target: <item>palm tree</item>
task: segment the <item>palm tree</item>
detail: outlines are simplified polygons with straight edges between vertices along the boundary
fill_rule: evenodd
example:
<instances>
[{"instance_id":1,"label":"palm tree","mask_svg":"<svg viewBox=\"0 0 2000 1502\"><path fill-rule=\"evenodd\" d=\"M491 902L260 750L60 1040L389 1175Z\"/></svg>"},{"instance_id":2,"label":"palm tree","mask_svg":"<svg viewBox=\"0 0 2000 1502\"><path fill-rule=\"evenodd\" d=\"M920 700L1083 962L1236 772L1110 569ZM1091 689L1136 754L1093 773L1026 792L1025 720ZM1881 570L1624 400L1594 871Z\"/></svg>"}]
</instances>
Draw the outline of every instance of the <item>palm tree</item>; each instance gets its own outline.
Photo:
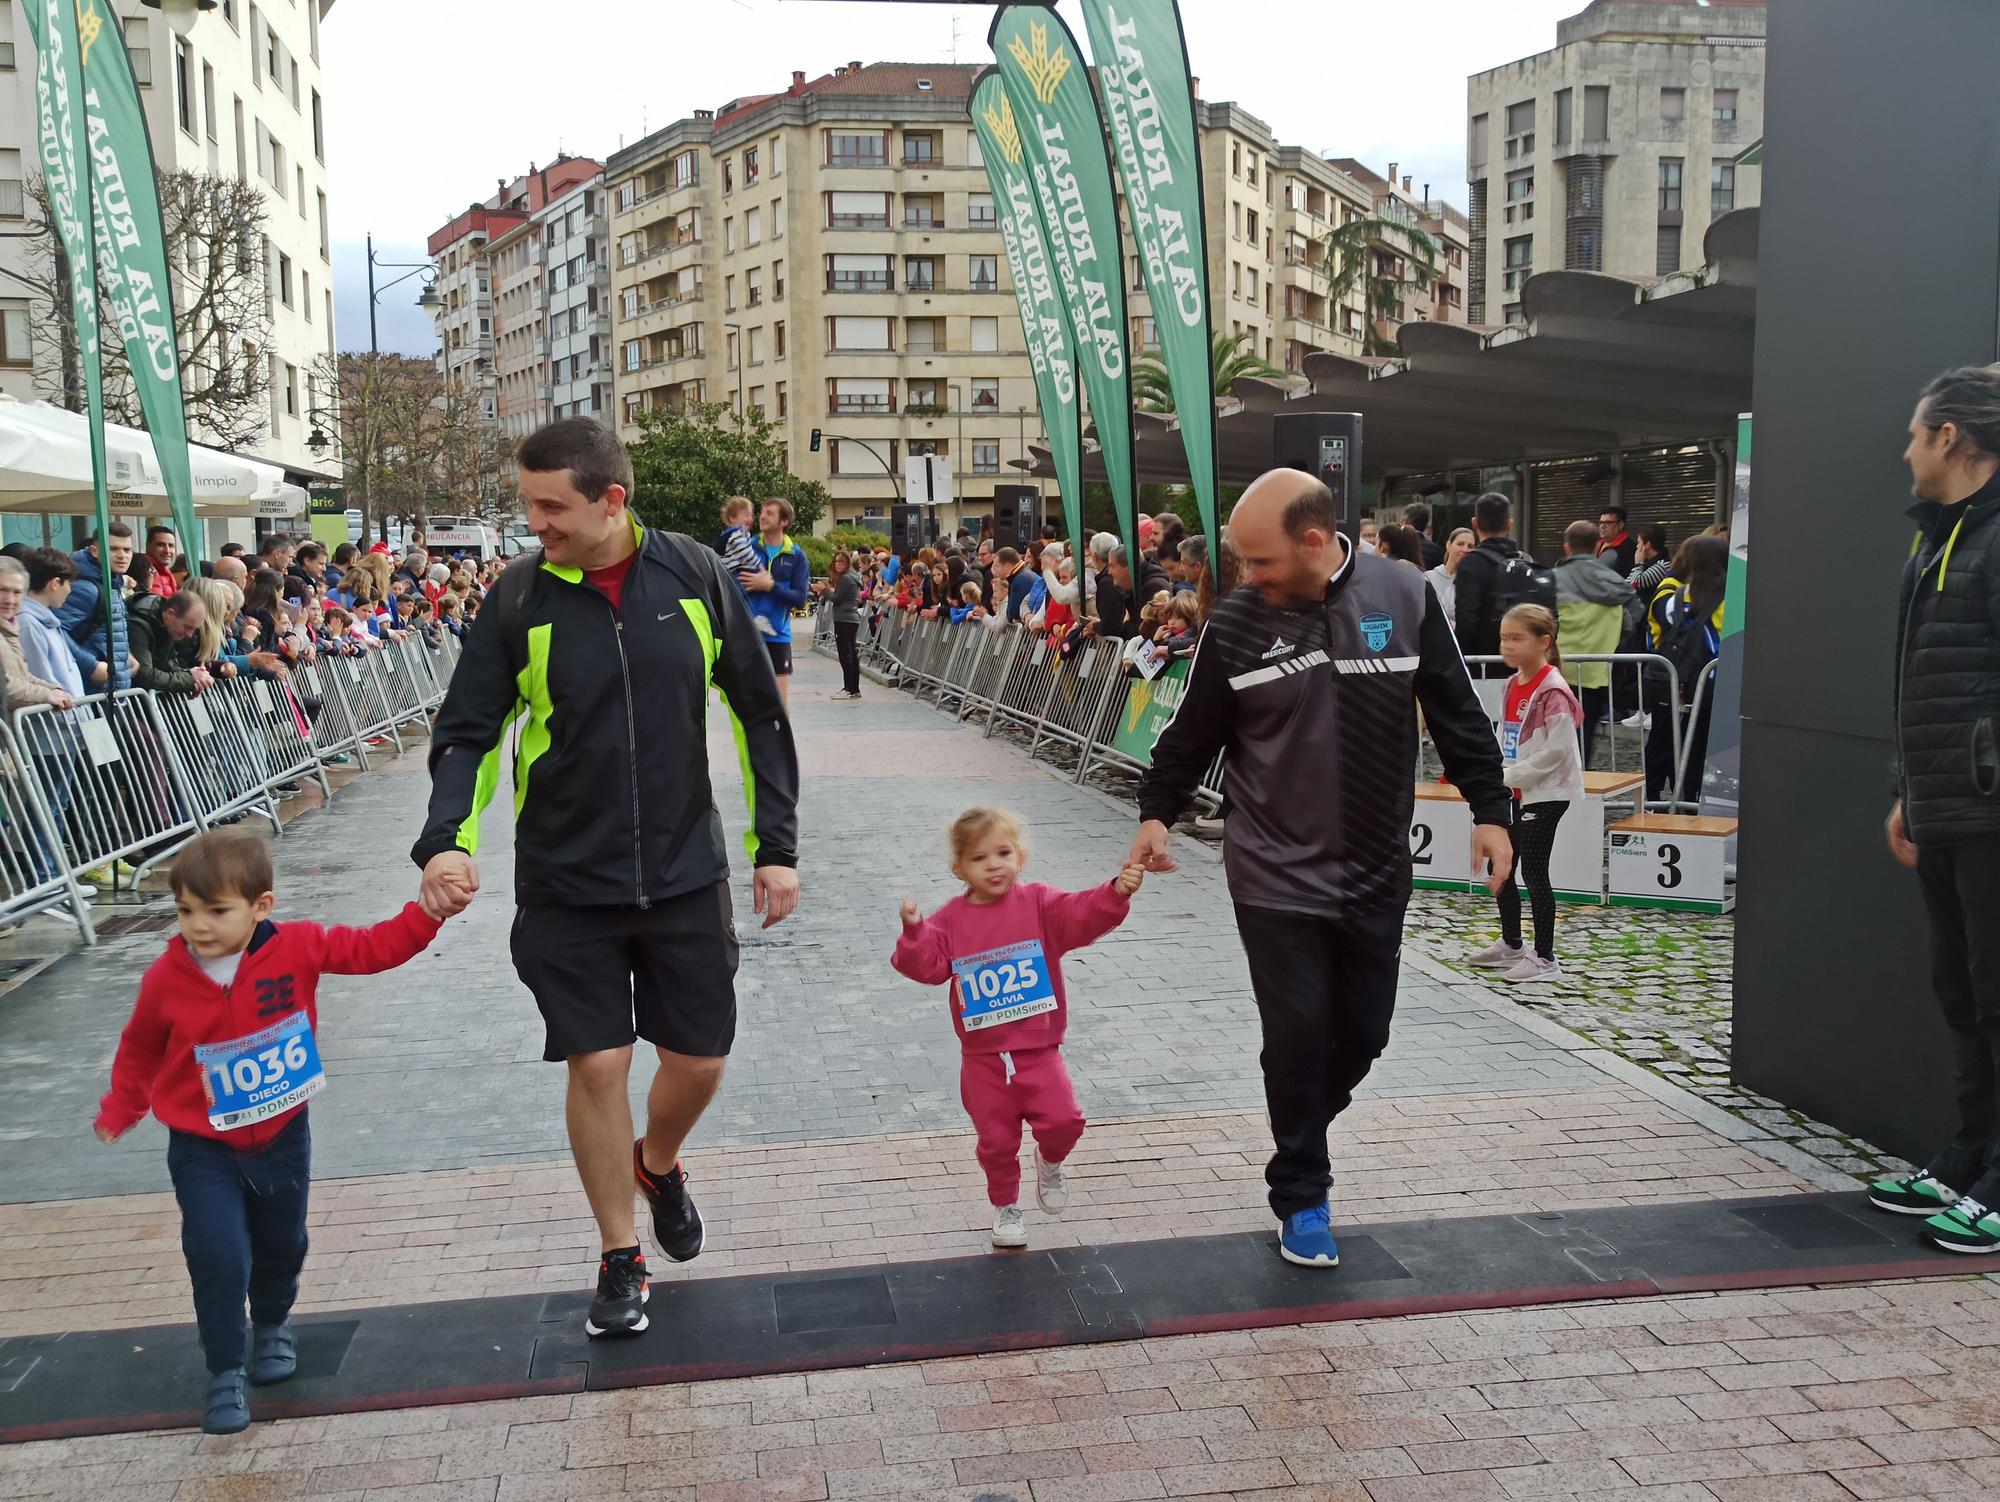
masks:
<instances>
[{"instance_id":1,"label":"palm tree","mask_svg":"<svg viewBox=\"0 0 2000 1502\"><path fill-rule=\"evenodd\" d=\"M1225 393L1233 380L1241 376L1282 377L1284 373L1246 346L1253 336L1249 330L1233 334L1215 333L1212 344L1211 365L1214 389L1218 395ZM1141 410L1159 413L1175 412L1175 403L1166 368L1160 359L1150 356L1134 360L1131 371L1131 385L1136 405Z\"/></svg>"},{"instance_id":2,"label":"palm tree","mask_svg":"<svg viewBox=\"0 0 2000 1502\"><path fill-rule=\"evenodd\" d=\"M1332 273L1329 294L1330 309L1341 305L1360 286L1364 305L1363 355L1396 355L1395 341L1381 332L1380 325L1403 320L1402 304L1407 293L1428 293L1436 281L1439 244L1430 234L1412 224L1377 215L1357 217L1331 230L1324 243ZM1410 246L1409 257L1418 269L1416 277L1377 274L1372 267L1381 242L1392 233L1406 238Z\"/></svg>"}]
</instances>

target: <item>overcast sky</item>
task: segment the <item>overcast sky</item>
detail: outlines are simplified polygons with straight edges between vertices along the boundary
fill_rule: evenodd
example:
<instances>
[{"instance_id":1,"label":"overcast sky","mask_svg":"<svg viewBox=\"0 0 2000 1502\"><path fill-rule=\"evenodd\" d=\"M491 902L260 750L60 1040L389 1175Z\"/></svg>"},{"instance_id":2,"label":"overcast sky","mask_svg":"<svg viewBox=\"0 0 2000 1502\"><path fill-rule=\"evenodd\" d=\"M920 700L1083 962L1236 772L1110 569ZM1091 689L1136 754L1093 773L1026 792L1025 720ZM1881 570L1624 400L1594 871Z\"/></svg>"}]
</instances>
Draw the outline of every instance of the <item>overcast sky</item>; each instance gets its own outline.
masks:
<instances>
[{"instance_id":1,"label":"overcast sky","mask_svg":"<svg viewBox=\"0 0 2000 1502\"><path fill-rule=\"evenodd\" d=\"M340 0L322 30L340 347L368 348L364 237L372 232L380 259L422 261L428 234L507 178L563 152L600 157L694 110L785 87L794 68L815 78L850 60L990 62L984 41L994 7L859 0L540 0ZM1389 163L1463 207L1466 76L1553 46L1555 21L1582 8L1586 0L1437 0L1411 7L1370 0L1180 0L1193 65L1206 100L1235 100L1268 123L1281 142L1362 161L1384 174ZM429 355L435 348L430 319L413 307L419 277L383 296L378 315L382 348ZM1061 10L1080 39L1086 34L1076 0L1062 0Z\"/></svg>"}]
</instances>

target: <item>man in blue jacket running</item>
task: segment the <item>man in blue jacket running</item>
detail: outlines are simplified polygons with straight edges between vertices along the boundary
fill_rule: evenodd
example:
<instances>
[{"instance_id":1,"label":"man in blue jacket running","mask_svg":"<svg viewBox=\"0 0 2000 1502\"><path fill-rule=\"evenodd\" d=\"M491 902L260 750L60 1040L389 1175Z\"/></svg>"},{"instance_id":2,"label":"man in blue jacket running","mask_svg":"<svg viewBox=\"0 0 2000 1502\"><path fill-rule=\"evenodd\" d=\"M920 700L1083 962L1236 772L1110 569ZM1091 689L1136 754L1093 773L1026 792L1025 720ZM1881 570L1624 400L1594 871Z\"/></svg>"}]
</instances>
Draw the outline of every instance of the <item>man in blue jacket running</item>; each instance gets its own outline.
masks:
<instances>
[{"instance_id":1,"label":"man in blue jacket running","mask_svg":"<svg viewBox=\"0 0 2000 1502\"><path fill-rule=\"evenodd\" d=\"M790 678L792 674L792 612L804 605L810 592L811 565L806 555L785 532L796 516L792 505L781 497L764 501L759 516L760 535L751 544L765 566L759 572L738 574L756 624L769 653L783 702L788 706Z\"/></svg>"}]
</instances>

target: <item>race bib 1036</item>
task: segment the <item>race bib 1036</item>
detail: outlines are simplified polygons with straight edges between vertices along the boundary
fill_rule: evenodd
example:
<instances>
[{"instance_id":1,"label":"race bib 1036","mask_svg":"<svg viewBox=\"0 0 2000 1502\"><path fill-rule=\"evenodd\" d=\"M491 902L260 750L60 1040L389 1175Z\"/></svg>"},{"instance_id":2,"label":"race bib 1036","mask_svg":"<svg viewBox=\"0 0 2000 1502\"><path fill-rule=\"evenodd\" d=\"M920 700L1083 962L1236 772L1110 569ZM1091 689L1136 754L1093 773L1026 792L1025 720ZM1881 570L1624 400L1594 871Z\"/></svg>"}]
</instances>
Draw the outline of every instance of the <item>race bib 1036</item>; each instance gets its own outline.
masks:
<instances>
[{"instance_id":1,"label":"race bib 1036","mask_svg":"<svg viewBox=\"0 0 2000 1502\"><path fill-rule=\"evenodd\" d=\"M283 1114L320 1091L326 1080L309 1018L299 1011L254 1034L232 1040L196 1046L194 1052L208 1102L208 1119L214 1130L228 1132Z\"/></svg>"},{"instance_id":2,"label":"race bib 1036","mask_svg":"<svg viewBox=\"0 0 2000 1502\"><path fill-rule=\"evenodd\" d=\"M1039 940L1028 940L953 960L954 983L961 1010L962 1025L967 1032L1014 1022L1057 1009L1048 963Z\"/></svg>"}]
</instances>

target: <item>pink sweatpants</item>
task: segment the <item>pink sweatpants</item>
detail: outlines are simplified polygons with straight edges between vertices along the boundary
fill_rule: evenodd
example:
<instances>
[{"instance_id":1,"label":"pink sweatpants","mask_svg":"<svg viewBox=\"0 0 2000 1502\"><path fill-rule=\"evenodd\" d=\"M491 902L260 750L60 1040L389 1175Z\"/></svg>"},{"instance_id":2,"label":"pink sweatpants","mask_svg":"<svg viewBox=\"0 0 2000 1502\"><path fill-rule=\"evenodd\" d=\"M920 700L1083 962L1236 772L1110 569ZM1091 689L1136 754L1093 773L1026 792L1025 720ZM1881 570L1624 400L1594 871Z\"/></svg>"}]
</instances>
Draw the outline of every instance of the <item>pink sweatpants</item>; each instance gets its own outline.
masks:
<instances>
[{"instance_id":1,"label":"pink sweatpants","mask_svg":"<svg viewBox=\"0 0 2000 1502\"><path fill-rule=\"evenodd\" d=\"M997 1207L1019 1203L1021 1130L1027 1123L1045 1160L1057 1164L1068 1157L1087 1125L1078 1105L1059 1047L1052 1046L1008 1053L966 1053L962 1058L961 1097L977 1131L976 1156L988 1180L990 1202Z\"/></svg>"}]
</instances>

